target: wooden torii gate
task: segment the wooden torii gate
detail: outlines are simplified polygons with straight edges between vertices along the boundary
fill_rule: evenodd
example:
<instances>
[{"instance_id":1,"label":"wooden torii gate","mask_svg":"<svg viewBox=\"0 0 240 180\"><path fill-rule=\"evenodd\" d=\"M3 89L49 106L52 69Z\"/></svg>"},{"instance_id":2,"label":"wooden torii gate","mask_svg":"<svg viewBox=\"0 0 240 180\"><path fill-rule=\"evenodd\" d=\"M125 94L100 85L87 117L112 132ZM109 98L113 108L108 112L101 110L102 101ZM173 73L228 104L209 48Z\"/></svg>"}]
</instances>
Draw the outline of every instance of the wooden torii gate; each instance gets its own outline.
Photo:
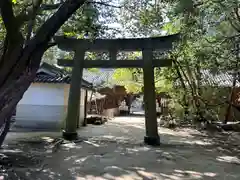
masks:
<instances>
[{"instance_id":1,"label":"wooden torii gate","mask_svg":"<svg viewBox=\"0 0 240 180\"><path fill-rule=\"evenodd\" d=\"M167 36L150 38L120 39L100 39L92 40L69 38L62 36L55 37L55 40L59 48L65 51L74 51L75 55L73 60L63 59L58 59L58 65L69 67L73 67L72 72L72 77L70 87L68 105L65 130L63 132L63 137L70 140L76 139L77 137L76 125L79 117L79 106L81 82L83 70L83 68L143 68L144 76L144 93L145 121L146 135L144 138L144 143L151 145L160 145L160 139L158 133L158 129L156 111L156 99L154 79L154 67L162 67L171 66L172 61L168 59L153 59L153 51L159 51L170 50L174 41L178 40L178 35ZM142 51L143 60L117 60L117 55L118 51ZM98 51L109 52L110 60L84 60L86 50L87 51Z\"/></svg>"}]
</instances>

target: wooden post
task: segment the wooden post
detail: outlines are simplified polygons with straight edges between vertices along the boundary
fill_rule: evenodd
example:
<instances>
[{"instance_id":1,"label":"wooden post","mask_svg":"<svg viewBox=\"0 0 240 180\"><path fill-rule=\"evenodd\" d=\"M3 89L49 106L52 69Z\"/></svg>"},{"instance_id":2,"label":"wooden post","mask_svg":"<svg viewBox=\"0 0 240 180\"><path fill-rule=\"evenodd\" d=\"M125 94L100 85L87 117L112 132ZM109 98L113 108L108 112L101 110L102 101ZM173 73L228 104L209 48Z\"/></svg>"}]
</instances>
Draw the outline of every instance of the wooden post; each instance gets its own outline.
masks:
<instances>
[{"instance_id":1,"label":"wooden post","mask_svg":"<svg viewBox=\"0 0 240 180\"><path fill-rule=\"evenodd\" d=\"M117 50L116 49L112 49L109 51L110 61L115 62L117 59Z\"/></svg>"},{"instance_id":2,"label":"wooden post","mask_svg":"<svg viewBox=\"0 0 240 180\"><path fill-rule=\"evenodd\" d=\"M87 103L88 95L88 90L85 90L86 95L85 93L84 104L84 119L83 126L87 126L87 105L88 101Z\"/></svg>"},{"instance_id":3,"label":"wooden post","mask_svg":"<svg viewBox=\"0 0 240 180\"><path fill-rule=\"evenodd\" d=\"M152 50L143 50L143 58L144 64L143 68L144 76L144 99L145 119L146 135L144 138L144 142L149 145L160 145L160 139L158 133L157 119L156 106L156 96L155 92L154 73L154 68L152 58L153 60L153 54Z\"/></svg>"},{"instance_id":4,"label":"wooden post","mask_svg":"<svg viewBox=\"0 0 240 180\"><path fill-rule=\"evenodd\" d=\"M68 104L67 113L65 130L63 130L63 137L68 140L72 140L77 139L77 124L79 120L79 115L81 90L81 86L83 69L82 63L83 65L85 51L77 51L75 52L74 61L74 66L72 70L72 75L71 80L69 93Z\"/></svg>"}]
</instances>

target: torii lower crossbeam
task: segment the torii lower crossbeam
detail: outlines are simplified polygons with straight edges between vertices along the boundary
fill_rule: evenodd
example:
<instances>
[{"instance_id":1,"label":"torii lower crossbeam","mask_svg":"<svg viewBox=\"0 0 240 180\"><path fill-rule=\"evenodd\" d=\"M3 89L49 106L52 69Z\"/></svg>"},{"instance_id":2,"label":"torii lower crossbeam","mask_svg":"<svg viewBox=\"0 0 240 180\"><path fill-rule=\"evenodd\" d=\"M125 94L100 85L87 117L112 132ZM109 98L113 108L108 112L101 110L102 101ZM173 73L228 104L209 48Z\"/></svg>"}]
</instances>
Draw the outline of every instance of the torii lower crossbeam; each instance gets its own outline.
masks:
<instances>
[{"instance_id":1,"label":"torii lower crossbeam","mask_svg":"<svg viewBox=\"0 0 240 180\"><path fill-rule=\"evenodd\" d=\"M144 65L144 61L142 60L118 60L114 61L106 60L84 60L83 63L83 67L86 68L142 68ZM158 60L160 59L155 59L154 61L153 59L152 66L155 67L164 67L171 66L172 62L170 59L164 59ZM58 65L61 66L69 67L73 67L73 62L72 60L60 59L58 61Z\"/></svg>"}]
</instances>

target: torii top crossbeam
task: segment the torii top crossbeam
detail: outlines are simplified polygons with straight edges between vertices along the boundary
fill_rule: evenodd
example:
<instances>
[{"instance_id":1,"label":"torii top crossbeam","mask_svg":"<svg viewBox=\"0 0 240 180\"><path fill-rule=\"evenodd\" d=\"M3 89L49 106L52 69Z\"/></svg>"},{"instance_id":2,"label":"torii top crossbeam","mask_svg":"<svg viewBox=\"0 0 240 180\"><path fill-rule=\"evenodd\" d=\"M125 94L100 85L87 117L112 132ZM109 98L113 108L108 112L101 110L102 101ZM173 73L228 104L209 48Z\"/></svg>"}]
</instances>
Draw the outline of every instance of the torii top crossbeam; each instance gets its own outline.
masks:
<instances>
[{"instance_id":1,"label":"torii top crossbeam","mask_svg":"<svg viewBox=\"0 0 240 180\"><path fill-rule=\"evenodd\" d=\"M62 36L56 36L54 39L60 49L68 51L82 49L90 51L104 51L109 50L130 51L140 51L144 49L159 50L167 50L172 48L172 43L178 39L179 38L179 34L175 34L173 35L165 36L161 37L143 38L139 38L117 39L98 39L94 40L82 39L70 38Z\"/></svg>"}]
</instances>

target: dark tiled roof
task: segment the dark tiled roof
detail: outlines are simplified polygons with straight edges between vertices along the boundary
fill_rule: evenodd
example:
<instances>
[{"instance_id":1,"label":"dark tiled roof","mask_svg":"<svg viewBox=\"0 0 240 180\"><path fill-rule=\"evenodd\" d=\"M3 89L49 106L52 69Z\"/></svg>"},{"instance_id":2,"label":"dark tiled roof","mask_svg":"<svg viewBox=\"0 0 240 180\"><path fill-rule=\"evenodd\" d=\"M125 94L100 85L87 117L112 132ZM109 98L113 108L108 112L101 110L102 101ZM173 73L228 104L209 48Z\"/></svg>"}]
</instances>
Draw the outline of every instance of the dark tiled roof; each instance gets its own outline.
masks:
<instances>
[{"instance_id":1,"label":"dark tiled roof","mask_svg":"<svg viewBox=\"0 0 240 180\"><path fill-rule=\"evenodd\" d=\"M54 76L41 74L37 74L35 78L34 82L43 83L61 83L70 84L71 80L70 76L60 77L62 76ZM82 80L82 86L84 87L91 88L91 83L88 82L83 79Z\"/></svg>"},{"instance_id":2,"label":"dark tiled roof","mask_svg":"<svg viewBox=\"0 0 240 180\"><path fill-rule=\"evenodd\" d=\"M59 67L43 62L45 63L42 63L37 76L36 79L37 82L54 83L70 83L70 78L68 72L65 71ZM99 87L103 85L105 83L109 81L111 81L114 70L112 69L105 69L99 68L97 72L91 71L87 69L84 69L83 72L83 81L84 83L94 85L94 87ZM44 75L49 75L47 76L42 76ZM45 70L44 72L42 71ZM64 78L61 77L66 77Z\"/></svg>"},{"instance_id":3,"label":"dark tiled roof","mask_svg":"<svg viewBox=\"0 0 240 180\"><path fill-rule=\"evenodd\" d=\"M232 74L227 72L223 73L224 72L216 73L212 73L208 70L203 70L201 71L202 79L202 84L205 85L224 87L231 87L233 82L233 76ZM236 86L240 86L240 84L238 80L237 81Z\"/></svg>"},{"instance_id":4,"label":"dark tiled roof","mask_svg":"<svg viewBox=\"0 0 240 180\"><path fill-rule=\"evenodd\" d=\"M201 70L201 83L203 86L222 87L231 87L233 82L233 75L231 73L227 72L212 73L210 70ZM175 86L179 86L180 85L180 81L178 79L174 84ZM238 87L240 87L240 82L238 79L236 85Z\"/></svg>"},{"instance_id":5,"label":"dark tiled roof","mask_svg":"<svg viewBox=\"0 0 240 180\"><path fill-rule=\"evenodd\" d=\"M55 76L53 77L54 76L39 74L41 75L37 75L35 78L34 82L50 83L70 83L70 78L68 77Z\"/></svg>"},{"instance_id":6,"label":"dark tiled roof","mask_svg":"<svg viewBox=\"0 0 240 180\"><path fill-rule=\"evenodd\" d=\"M83 74L83 79L84 79L89 82L92 82L94 86L99 86L99 85L101 86L105 81L105 83L111 80L114 72L114 70L109 69L107 70L103 69L99 69L99 72L92 72L86 69L84 69Z\"/></svg>"},{"instance_id":7,"label":"dark tiled roof","mask_svg":"<svg viewBox=\"0 0 240 180\"><path fill-rule=\"evenodd\" d=\"M51 65L45 62L44 61L41 65L40 69L46 69L52 73L54 73L54 74L59 76L63 75L67 75L67 72L60 68L53 65Z\"/></svg>"},{"instance_id":8,"label":"dark tiled roof","mask_svg":"<svg viewBox=\"0 0 240 180\"><path fill-rule=\"evenodd\" d=\"M43 63L40 68L34 80L34 82L43 83L63 83L70 84L71 80L70 74L69 76L64 70L63 70L59 68L54 66L55 65L46 64L48 63ZM83 79L82 80L82 86L87 88L91 88L92 87L92 83Z\"/></svg>"}]
</instances>

